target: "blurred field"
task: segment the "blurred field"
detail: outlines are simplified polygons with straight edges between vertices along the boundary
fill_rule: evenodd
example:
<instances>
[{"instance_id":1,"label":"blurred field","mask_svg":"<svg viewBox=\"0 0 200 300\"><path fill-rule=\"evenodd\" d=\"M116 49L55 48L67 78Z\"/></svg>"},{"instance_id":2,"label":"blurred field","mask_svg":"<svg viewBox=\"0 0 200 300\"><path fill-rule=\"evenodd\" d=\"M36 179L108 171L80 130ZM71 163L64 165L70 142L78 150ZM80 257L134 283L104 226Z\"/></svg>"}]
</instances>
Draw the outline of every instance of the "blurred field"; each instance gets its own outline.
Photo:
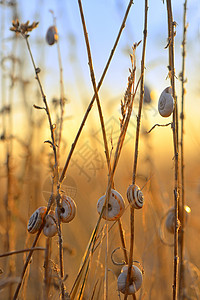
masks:
<instances>
[{"instance_id":1,"label":"blurred field","mask_svg":"<svg viewBox=\"0 0 200 300\"><path fill-rule=\"evenodd\" d=\"M11 251L31 248L35 236L27 232L27 223L32 214L39 206L47 206L52 187L52 169L54 164L52 148L45 142L51 138L46 113L42 110L33 109L33 105L43 105L37 84L34 80L34 73L23 38L11 36L9 29L12 20L21 17L26 18L26 13L19 12L24 1L9 3L3 1L0 5L1 15L1 72L0 137L0 255ZM144 272L142 288L136 293L136 299L159 299L163 300L172 299L173 269L173 234L167 233L164 224L166 212L174 205L174 157L172 131L170 127L156 127L151 133L147 133L155 123L164 124L171 121L169 117L166 122L158 115L157 105L160 92L166 87L170 85L165 76L155 76L147 50L147 86L151 94L150 103L144 103L142 114L138 167L136 181L143 191L145 203L143 208L135 212L134 259ZM106 192L108 181L108 173L100 123L96 103L94 103L69 165L66 176L60 188L75 200L77 207L77 214L72 222L62 225L64 272L66 292L70 292L75 280L87 246L99 216L96 207L98 199ZM199 110L199 77L188 74L188 78L185 109L185 146L184 150L185 162L185 195L186 203L191 209L185 228L185 295L185 299L200 299L200 270L199 241L200 228L199 217L200 205ZM64 71L65 109L60 150L59 172L61 172L88 105L93 95L92 87L81 68L76 45L76 35L67 38L62 31L60 44ZM121 263L124 259L122 248L112 254L121 244L118 223L108 222L109 228L107 258L105 257L106 249L106 222L102 219L99 231L99 243L91 258L83 299L104 299L105 258L107 259L109 291L107 299L122 299L117 288L117 278L121 270L121 265L114 265L113 260ZM60 121L60 93L59 70L55 44L51 54L40 32L48 29L49 23L42 20L42 13L36 9L36 13L42 25L30 36L33 52L41 69L41 78L50 108L53 124L57 124L56 133L58 138L58 125ZM126 195L126 191L132 180L136 127L139 98L138 92L134 102L133 110L114 180L115 189L121 193L126 203L126 209L121 219L126 243L126 249L130 248L130 212ZM128 68L123 70L124 87L119 91L119 82L113 80L112 85L107 81L99 93L102 106L109 151L113 160L120 131L120 102L123 98L126 88L130 59L126 54ZM45 250L34 251L18 299L45 299ZM0 299L12 299L23 268L27 252L0 258ZM58 239L57 235L51 239L50 275L51 281L48 299L59 299L60 295ZM48 240L42 233L36 246L46 248ZM67 39L71 52L68 62L62 47ZM181 104L181 84L177 77L176 84L179 108ZM141 47L136 51L137 67L137 81L139 77ZM199 64L198 58L187 55L187 64ZM163 72L163 60L160 66L160 72L167 75L167 57ZM152 78L148 80L148 71L159 82L152 85ZM75 82L69 80L68 68L71 68ZM130 50L135 40L124 43ZM47 10L46 3L42 3L42 9ZM181 32L178 32L177 40L180 41ZM111 69L114 79L117 72ZM121 47L117 55L123 55ZM56 60L56 65L48 65ZM60 13L62 6L57 6ZM128 24L127 31L132 27ZM61 22L57 16L57 23ZM98 64L97 75L100 68Z\"/></svg>"}]
</instances>

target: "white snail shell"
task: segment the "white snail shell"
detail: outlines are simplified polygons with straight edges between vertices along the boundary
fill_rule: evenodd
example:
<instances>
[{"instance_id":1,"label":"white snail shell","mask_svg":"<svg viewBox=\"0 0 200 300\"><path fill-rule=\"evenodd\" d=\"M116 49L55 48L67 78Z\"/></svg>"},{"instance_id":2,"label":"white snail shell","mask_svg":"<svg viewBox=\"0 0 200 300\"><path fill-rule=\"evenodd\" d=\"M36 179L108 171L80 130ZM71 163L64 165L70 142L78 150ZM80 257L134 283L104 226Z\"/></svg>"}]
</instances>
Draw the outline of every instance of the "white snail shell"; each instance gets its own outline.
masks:
<instances>
[{"instance_id":1,"label":"white snail shell","mask_svg":"<svg viewBox=\"0 0 200 300\"><path fill-rule=\"evenodd\" d=\"M143 207L144 201L144 197L142 192L139 187L140 186L138 186L134 184L133 186L133 184L129 186L127 192L127 198L130 204L136 209L141 209Z\"/></svg>"},{"instance_id":2,"label":"white snail shell","mask_svg":"<svg viewBox=\"0 0 200 300\"><path fill-rule=\"evenodd\" d=\"M50 26L47 31L46 36L46 40L49 45L52 45L56 43L58 39L58 32L56 26Z\"/></svg>"},{"instance_id":3,"label":"white snail shell","mask_svg":"<svg viewBox=\"0 0 200 300\"><path fill-rule=\"evenodd\" d=\"M46 213L47 207L43 206L41 207L40 207L32 214L30 218L27 226L28 232L32 233L33 234L37 232L41 226L42 225L45 213Z\"/></svg>"},{"instance_id":4,"label":"white snail shell","mask_svg":"<svg viewBox=\"0 0 200 300\"><path fill-rule=\"evenodd\" d=\"M131 283L128 288L128 295L135 294L141 287L143 279L142 273L138 267L134 265L132 265ZM118 287L118 290L124 294L125 294L126 284L128 270L128 266L126 265L122 268L121 273L118 277L117 283Z\"/></svg>"},{"instance_id":5,"label":"white snail shell","mask_svg":"<svg viewBox=\"0 0 200 300\"><path fill-rule=\"evenodd\" d=\"M76 205L74 201L71 197L64 195L62 195L61 198L61 206L60 219L63 223L67 223L74 219L74 218L76 214ZM58 217L58 211L57 207L55 211L56 217Z\"/></svg>"},{"instance_id":6,"label":"white snail shell","mask_svg":"<svg viewBox=\"0 0 200 300\"><path fill-rule=\"evenodd\" d=\"M57 231L57 227L54 218L55 220L55 213L54 211L50 211L48 215L46 215L44 222L44 226L43 231L44 235L48 237L52 237L56 235Z\"/></svg>"},{"instance_id":7,"label":"white snail shell","mask_svg":"<svg viewBox=\"0 0 200 300\"><path fill-rule=\"evenodd\" d=\"M158 103L158 110L161 116L165 117L169 117L172 113L174 108L174 100L172 96L172 94L171 87L167 87L161 94Z\"/></svg>"},{"instance_id":8,"label":"white snail shell","mask_svg":"<svg viewBox=\"0 0 200 300\"><path fill-rule=\"evenodd\" d=\"M108 202L108 208L104 210L102 217L107 220L112 221L113 221L121 217L125 209L125 203L123 198L120 193L113 189L111 189L110 196L110 198ZM100 197L97 203L97 210L100 215L102 210L105 200L106 195L102 195L104 196Z\"/></svg>"}]
</instances>

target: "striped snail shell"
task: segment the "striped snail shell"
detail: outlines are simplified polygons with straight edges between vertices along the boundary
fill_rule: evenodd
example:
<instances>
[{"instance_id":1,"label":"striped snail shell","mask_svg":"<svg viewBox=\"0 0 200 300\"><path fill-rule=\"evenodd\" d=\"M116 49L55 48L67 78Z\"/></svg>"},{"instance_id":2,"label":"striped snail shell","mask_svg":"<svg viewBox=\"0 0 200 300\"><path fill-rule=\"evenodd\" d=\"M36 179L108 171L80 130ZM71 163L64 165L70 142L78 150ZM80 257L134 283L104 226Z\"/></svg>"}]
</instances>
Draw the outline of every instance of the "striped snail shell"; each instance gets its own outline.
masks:
<instances>
[{"instance_id":1,"label":"striped snail shell","mask_svg":"<svg viewBox=\"0 0 200 300\"><path fill-rule=\"evenodd\" d=\"M56 43L58 39L58 32L56 26L50 26L47 31L46 36L46 40L48 44L48 45L52 45Z\"/></svg>"},{"instance_id":2,"label":"striped snail shell","mask_svg":"<svg viewBox=\"0 0 200 300\"><path fill-rule=\"evenodd\" d=\"M173 207L168 210L165 222L165 226L167 230L169 233L174 234L175 224L175 208ZM185 223L187 223L189 214L191 210L189 207L185 205L184 209L185 217ZM182 226L181 225L179 219L178 222L178 227Z\"/></svg>"},{"instance_id":3,"label":"striped snail shell","mask_svg":"<svg viewBox=\"0 0 200 300\"><path fill-rule=\"evenodd\" d=\"M48 237L52 237L56 235L57 231L57 227L55 221L55 213L54 211L50 211L48 215L46 215L44 222L44 226L43 231L44 235Z\"/></svg>"},{"instance_id":4,"label":"striped snail shell","mask_svg":"<svg viewBox=\"0 0 200 300\"><path fill-rule=\"evenodd\" d=\"M43 206L41 207L40 207L32 214L30 218L27 226L28 232L32 233L33 234L37 232L41 226L42 225L45 213L46 213L47 207Z\"/></svg>"},{"instance_id":5,"label":"striped snail shell","mask_svg":"<svg viewBox=\"0 0 200 300\"><path fill-rule=\"evenodd\" d=\"M138 267L134 265L132 265L131 283L128 287L128 295L135 294L141 287L143 279L142 273ZM128 269L128 265L125 265L122 269L117 281L118 289L121 293L125 294L126 284Z\"/></svg>"},{"instance_id":6,"label":"striped snail shell","mask_svg":"<svg viewBox=\"0 0 200 300\"><path fill-rule=\"evenodd\" d=\"M127 198L130 204L136 209L141 209L143 206L144 201L144 197L142 192L139 187L140 186L138 186L134 184L133 186L133 184L129 186L127 192Z\"/></svg>"},{"instance_id":7,"label":"striped snail shell","mask_svg":"<svg viewBox=\"0 0 200 300\"><path fill-rule=\"evenodd\" d=\"M158 103L158 110L161 116L165 117L169 117L172 113L174 108L174 100L172 96L172 91L171 87L167 87L161 94Z\"/></svg>"},{"instance_id":8,"label":"striped snail shell","mask_svg":"<svg viewBox=\"0 0 200 300\"><path fill-rule=\"evenodd\" d=\"M62 195L61 198L60 218L60 219L63 223L67 223L73 220L76 214L76 205L73 199L70 197L66 195ZM57 206L55 210L56 217L58 217L58 211Z\"/></svg>"},{"instance_id":9,"label":"striped snail shell","mask_svg":"<svg viewBox=\"0 0 200 300\"><path fill-rule=\"evenodd\" d=\"M125 203L123 198L120 193L113 189L111 189L110 196L108 203L108 207L104 210L102 217L107 220L112 221L113 221L121 217L125 209ZM105 202L106 195L102 195L104 196L100 197L97 203L97 210L100 215Z\"/></svg>"}]
</instances>

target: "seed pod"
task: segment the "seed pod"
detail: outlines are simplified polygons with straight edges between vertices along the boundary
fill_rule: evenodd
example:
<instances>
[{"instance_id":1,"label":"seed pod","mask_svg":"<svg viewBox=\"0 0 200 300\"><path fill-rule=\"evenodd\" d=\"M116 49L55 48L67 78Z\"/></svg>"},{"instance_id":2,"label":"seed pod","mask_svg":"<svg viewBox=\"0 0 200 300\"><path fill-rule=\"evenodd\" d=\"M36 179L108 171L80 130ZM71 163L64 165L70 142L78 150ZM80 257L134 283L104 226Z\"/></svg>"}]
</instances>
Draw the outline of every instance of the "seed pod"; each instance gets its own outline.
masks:
<instances>
[{"instance_id":1,"label":"seed pod","mask_svg":"<svg viewBox=\"0 0 200 300\"><path fill-rule=\"evenodd\" d=\"M56 43L58 39L58 32L56 26L50 26L47 31L46 36L46 40L49 45L52 45Z\"/></svg>"}]
</instances>

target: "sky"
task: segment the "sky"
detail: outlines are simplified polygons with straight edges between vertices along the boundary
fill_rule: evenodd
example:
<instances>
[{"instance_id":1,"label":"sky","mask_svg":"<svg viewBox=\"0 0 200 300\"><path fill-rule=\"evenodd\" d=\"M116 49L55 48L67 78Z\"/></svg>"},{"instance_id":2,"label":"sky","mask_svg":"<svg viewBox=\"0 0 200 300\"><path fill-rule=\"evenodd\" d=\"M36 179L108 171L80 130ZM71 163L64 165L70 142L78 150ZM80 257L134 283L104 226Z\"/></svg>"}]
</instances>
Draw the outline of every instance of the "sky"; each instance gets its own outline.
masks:
<instances>
[{"instance_id":1,"label":"sky","mask_svg":"<svg viewBox=\"0 0 200 300\"><path fill-rule=\"evenodd\" d=\"M93 94L93 90L90 77L87 55L78 5L78 1L32 0L33 1L17 0L17 14L21 22L32 21L39 21L39 27L32 32L29 41L37 64L41 69L41 77L48 98L59 97L59 71L57 49L56 45L50 46L45 43L46 30L54 23L50 10L53 10L57 25L61 52L66 97L70 100L71 106L78 107L84 112ZM96 81L98 82L116 38L127 6L129 1L115 0L86 0L82 2L90 44ZM144 9L144 1L136 0L132 6L123 33L100 92L100 97L107 110L111 107L119 110L119 106L127 85L127 78L129 74L130 60L129 56L133 43L140 41L143 37ZM170 84L167 78L168 50L164 48L167 44L167 18L166 3L161 0L149 1L148 18L148 29L145 71L145 83L153 93L154 97L153 107L156 108L159 94ZM189 24L187 34L187 49L186 66L187 82L186 107L188 119L196 134L200 125L198 119L200 104L200 80L199 76L200 60L200 0L188 1L187 20ZM175 42L176 91L179 97L181 89L178 75L181 70L181 54L183 7L183 0L172 1L174 19L177 24ZM0 5L1 17L4 16L4 39L1 38L1 50L1 57L7 53L13 53L11 38L13 34L9 30L13 16L12 8L7 5ZM25 64L21 75L25 78L33 79L33 71L24 41L19 38L16 53ZM137 66L137 78L139 77L142 46L141 43L136 52ZM150 118L151 122L165 122L155 113L155 109L149 109Z\"/></svg>"}]
</instances>

